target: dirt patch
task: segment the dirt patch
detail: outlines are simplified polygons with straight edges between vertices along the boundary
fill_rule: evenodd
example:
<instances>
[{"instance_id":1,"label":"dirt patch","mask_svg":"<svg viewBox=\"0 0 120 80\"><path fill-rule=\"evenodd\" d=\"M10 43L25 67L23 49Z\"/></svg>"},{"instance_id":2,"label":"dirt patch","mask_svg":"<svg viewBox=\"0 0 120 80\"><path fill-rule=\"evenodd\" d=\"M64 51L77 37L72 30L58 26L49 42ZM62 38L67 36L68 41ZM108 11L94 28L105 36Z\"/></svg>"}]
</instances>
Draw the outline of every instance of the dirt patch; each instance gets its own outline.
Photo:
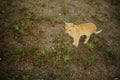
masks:
<instances>
[{"instance_id":1,"label":"dirt patch","mask_svg":"<svg viewBox=\"0 0 120 80\"><path fill-rule=\"evenodd\" d=\"M99 1L97 0L53 0L21 0L17 1L10 0L1 1L0 10L0 26L1 24L0 33L0 72L0 80L57 80L120 80L120 62L119 64L120 58L119 50L120 46L120 36L119 32L120 28L117 26L120 26L119 19L120 21L119 11L120 7L119 0L114 1L108 0L104 1L104 0ZM98 30L102 29L104 31L100 34L96 35L92 35L90 40L86 46L83 42L85 37L83 36L79 43L79 47L75 48L72 44L73 41L71 37L65 33L64 28L64 21L71 22L77 24L89 22L92 22L96 24L98 28Z\"/></svg>"}]
</instances>

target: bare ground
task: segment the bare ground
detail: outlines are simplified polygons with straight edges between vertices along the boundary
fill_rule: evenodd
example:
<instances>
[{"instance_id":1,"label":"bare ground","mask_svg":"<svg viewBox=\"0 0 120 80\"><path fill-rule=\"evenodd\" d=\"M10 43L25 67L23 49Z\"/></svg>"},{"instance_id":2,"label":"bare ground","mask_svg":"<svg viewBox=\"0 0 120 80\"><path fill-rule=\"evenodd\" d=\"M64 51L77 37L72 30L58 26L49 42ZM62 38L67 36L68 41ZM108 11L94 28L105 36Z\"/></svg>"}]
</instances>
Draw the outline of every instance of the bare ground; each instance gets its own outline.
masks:
<instances>
[{"instance_id":1,"label":"bare ground","mask_svg":"<svg viewBox=\"0 0 120 80\"><path fill-rule=\"evenodd\" d=\"M120 1L118 0L114 1L110 0L72 0L17 0L5 0L1 1L0 10L0 26L1 24L0 33L0 80L120 80L120 51L120 32L119 34L120 28L120 22L119 24L120 18ZM89 22L92 22L96 24L99 30L102 28L103 32L97 35L93 35L87 45L83 44L84 39L85 37L83 36L79 43L79 47L75 48L72 44L72 39L64 31L64 21L71 22L77 24Z\"/></svg>"}]
</instances>

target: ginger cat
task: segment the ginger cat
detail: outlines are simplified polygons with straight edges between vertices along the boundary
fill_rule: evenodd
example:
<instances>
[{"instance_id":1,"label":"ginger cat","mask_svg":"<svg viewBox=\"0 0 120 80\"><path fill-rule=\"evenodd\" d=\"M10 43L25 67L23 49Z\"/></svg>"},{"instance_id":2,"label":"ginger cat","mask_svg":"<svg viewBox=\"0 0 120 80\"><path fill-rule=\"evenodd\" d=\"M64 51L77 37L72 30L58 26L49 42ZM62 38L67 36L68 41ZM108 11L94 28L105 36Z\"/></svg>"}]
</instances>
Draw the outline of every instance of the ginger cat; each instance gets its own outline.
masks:
<instances>
[{"instance_id":1,"label":"ginger cat","mask_svg":"<svg viewBox=\"0 0 120 80\"><path fill-rule=\"evenodd\" d=\"M84 40L84 44L86 44L90 38L91 34L94 34L92 33L97 34L101 32L102 32L102 30L98 31L96 31L97 28L95 24L91 23L87 23L76 25L72 23L69 23L65 22L65 30L67 34L68 32L68 35L72 37L74 41L73 44L75 47L78 47L80 37L83 35L87 36L86 37L85 42Z\"/></svg>"}]
</instances>

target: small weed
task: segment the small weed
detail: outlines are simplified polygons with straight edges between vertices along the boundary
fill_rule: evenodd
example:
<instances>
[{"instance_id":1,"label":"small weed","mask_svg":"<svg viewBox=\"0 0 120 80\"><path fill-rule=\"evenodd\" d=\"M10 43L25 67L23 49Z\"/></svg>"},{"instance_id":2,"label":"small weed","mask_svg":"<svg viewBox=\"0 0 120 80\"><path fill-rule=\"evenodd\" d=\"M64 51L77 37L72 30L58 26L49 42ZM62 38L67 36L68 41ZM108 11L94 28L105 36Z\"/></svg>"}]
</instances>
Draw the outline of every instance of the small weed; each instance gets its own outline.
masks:
<instances>
[{"instance_id":1,"label":"small weed","mask_svg":"<svg viewBox=\"0 0 120 80\"><path fill-rule=\"evenodd\" d=\"M30 47L30 52L36 54L38 54L39 50L37 47L33 46Z\"/></svg>"},{"instance_id":2,"label":"small weed","mask_svg":"<svg viewBox=\"0 0 120 80\"><path fill-rule=\"evenodd\" d=\"M24 12L28 10L28 8L27 7L23 7L19 9L21 10L19 11Z\"/></svg>"},{"instance_id":3,"label":"small weed","mask_svg":"<svg viewBox=\"0 0 120 80\"><path fill-rule=\"evenodd\" d=\"M95 55L91 56L90 60L89 61L88 59L89 63L90 66L95 64L96 62Z\"/></svg>"},{"instance_id":4,"label":"small weed","mask_svg":"<svg viewBox=\"0 0 120 80\"><path fill-rule=\"evenodd\" d=\"M14 52L17 54L21 55L23 57L27 56L27 54L25 50L25 48L16 48Z\"/></svg>"},{"instance_id":5,"label":"small weed","mask_svg":"<svg viewBox=\"0 0 120 80\"><path fill-rule=\"evenodd\" d=\"M46 6L46 4L44 2L41 6L43 7L41 8L45 8Z\"/></svg>"},{"instance_id":6,"label":"small weed","mask_svg":"<svg viewBox=\"0 0 120 80\"><path fill-rule=\"evenodd\" d=\"M28 80L27 76L23 76L23 80Z\"/></svg>"},{"instance_id":7,"label":"small weed","mask_svg":"<svg viewBox=\"0 0 120 80\"><path fill-rule=\"evenodd\" d=\"M45 39L47 37L43 36L42 32L41 34L34 35L34 37L36 37L38 39Z\"/></svg>"},{"instance_id":8,"label":"small weed","mask_svg":"<svg viewBox=\"0 0 120 80\"><path fill-rule=\"evenodd\" d=\"M120 14L119 16L120 12L118 9L118 11L113 13L113 17L117 20L119 21L120 19Z\"/></svg>"},{"instance_id":9,"label":"small weed","mask_svg":"<svg viewBox=\"0 0 120 80\"><path fill-rule=\"evenodd\" d=\"M20 25L21 24L15 24L14 27L20 34L24 34L24 31Z\"/></svg>"},{"instance_id":10,"label":"small weed","mask_svg":"<svg viewBox=\"0 0 120 80\"><path fill-rule=\"evenodd\" d=\"M2 12L1 14L0 12L0 18L4 17L3 16Z\"/></svg>"},{"instance_id":11,"label":"small weed","mask_svg":"<svg viewBox=\"0 0 120 80\"><path fill-rule=\"evenodd\" d=\"M46 61L45 58L46 60L45 55L40 55L42 56L35 56L34 59L34 63L35 65L40 67L44 65Z\"/></svg>"},{"instance_id":12,"label":"small weed","mask_svg":"<svg viewBox=\"0 0 120 80\"><path fill-rule=\"evenodd\" d=\"M95 43L100 41L99 38L95 37L94 36L93 40Z\"/></svg>"},{"instance_id":13,"label":"small weed","mask_svg":"<svg viewBox=\"0 0 120 80\"><path fill-rule=\"evenodd\" d=\"M75 56L74 58L73 56L71 60L74 62L78 62L79 60L78 56Z\"/></svg>"},{"instance_id":14,"label":"small weed","mask_svg":"<svg viewBox=\"0 0 120 80\"><path fill-rule=\"evenodd\" d=\"M19 54L20 55L24 58L28 56L29 55L30 56L38 53L39 51L40 50L36 47L31 45L28 46L14 49L12 52L16 53L14 54Z\"/></svg>"},{"instance_id":15,"label":"small weed","mask_svg":"<svg viewBox=\"0 0 120 80\"><path fill-rule=\"evenodd\" d=\"M16 80L13 76L12 78L8 78L8 80Z\"/></svg>"},{"instance_id":16,"label":"small weed","mask_svg":"<svg viewBox=\"0 0 120 80\"><path fill-rule=\"evenodd\" d=\"M91 7L95 7L95 5L96 5L94 1L90 1L90 5Z\"/></svg>"},{"instance_id":17,"label":"small weed","mask_svg":"<svg viewBox=\"0 0 120 80\"><path fill-rule=\"evenodd\" d=\"M108 62L114 62L116 60L117 56L116 51L112 48L107 48L106 51L106 56L108 60Z\"/></svg>"},{"instance_id":18,"label":"small weed","mask_svg":"<svg viewBox=\"0 0 120 80\"><path fill-rule=\"evenodd\" d=\"M28 26L32 26L33 25L33 21L29 19L28 18L27 23Z\"/></svg>"},{"instance_id":19,"label":"small weed","mask_svg":"<svg viewBox=\"0 0 120 80\"><path fill-rule=\"evenodd\" d=\"M65 15L70 11L68 11L68 7L66 3L64 2L63 6L62 7L64 16Z\"/></svg>"},{"instance_id":20,"label":"small weed","mask_svg":"<svg viewBox=\"0 0 120 80\"><path fill-rule=\"evenodd\" d=\"M90 43L88 43L86 44L89 49L93 49L94 48L94 44Z\"/></svg>"},{"instance_id":21,"label":"small weed","mask_svg":"<svg viewBox=\"0 0 120 80\"><path fill-rule=\"evenodd\" d=\"M98 15L96 14L91 14L91 17L97 21L103 24L104 23L103 20L100 20Z\"/></svg>"},{"instance_id":22,"label":"small weed","mask_svg":"<svg viewBox=\"0 0 120 80\"><path fill-rule=\"evenodd\" d=\"M61 55L57 55L56 57L56 61L60 61L62 58L62 56Z\"/></svg>"},{"instance_id":23,"label":"small weed","mask_svg":"<svg viewBox=\"0 0 120 80\"><path fill-rule=\"evenodd\" d=\"M70 58L71 60L70 55L64 55L63 58L64 62L66 62L70 60Z\"/></svg>"},{"instance_id":24,"label":"small weed","mask_svg":"<svg viewBox=\"0 0 120 80\"><path fill-rule=\"evenodd\" d=\"M110 0L111 4L114 5L120 5L120 1L118 0Z\"/></svg>"},{"instance_id":25,"label":"small weed","mask_svg":"<svg viewBox=\"0 0 120 80\"><path fill-rule=\"evenodd\" d=\"M50 66L51 62L52 64L54 60L53 61L52 56L54 58L53 55L54 57L54 52L51 50L47 50L47 49L43 51L42 50L41 55L38 55L34 56L34 63L35 65L40 67L48 63L49 63Z\"/></svg>"},{"instance_id":26,"label":"small weed","mask_svg":"<svg viewBox=\"0 0 120 80\"><path fill-rule=\"evenodd\" d=\"M69 80L68 77L69 79L70 73L67 71L60 71L59 74L62 79L63 80Z\"/></svg>"},{"instance_id":27,"label":"small weed","mask_svg":"<svg viewBox=\"0 0 120 80\"><path fill-rule=\"evenodd\" d=\"M116 40L119 41L120 37L120 35L118 34L111 34L110 36L111 38Z\"/></svg>"},{"instance_id":28,"label":"small weed","mask_svg":"<svg viewBox=\"0 0 120 80\"><path fill-rule=\"evenodd\" d=\"M52 22L59 21L59 15L57 14L53 14L55 15L50 16L50 19Z\"/></svg>"}]
</instances>

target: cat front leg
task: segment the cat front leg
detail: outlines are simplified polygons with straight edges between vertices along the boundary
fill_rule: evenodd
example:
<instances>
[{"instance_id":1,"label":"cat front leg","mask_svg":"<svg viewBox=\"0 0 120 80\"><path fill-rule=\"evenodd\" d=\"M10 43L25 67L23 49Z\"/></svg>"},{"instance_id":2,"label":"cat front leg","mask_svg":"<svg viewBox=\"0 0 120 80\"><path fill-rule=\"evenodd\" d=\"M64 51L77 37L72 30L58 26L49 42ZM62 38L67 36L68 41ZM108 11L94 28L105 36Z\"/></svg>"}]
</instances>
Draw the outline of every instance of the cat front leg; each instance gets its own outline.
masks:
<instances>
[{"instance_id":1,"label":"cat front leg","mask_svg":"<svg viewBox=\"0 0 120 80\"><path fill-rule=\"evenodd\" d=\"M74 40L73 44L77 49L79 42L79 37L72 39Z\"/></svg>"},{"instance_id":2,"label":"cat front leg","mask_svg":"<svg viewBox=\"0 0 120 80\"><path fill-rule=\"evenodd\" d=\"M87 43L90 38L90 34L89 36L87 35L85 40L84 43L85 45Z\"/></svg>"}]
</instances>

